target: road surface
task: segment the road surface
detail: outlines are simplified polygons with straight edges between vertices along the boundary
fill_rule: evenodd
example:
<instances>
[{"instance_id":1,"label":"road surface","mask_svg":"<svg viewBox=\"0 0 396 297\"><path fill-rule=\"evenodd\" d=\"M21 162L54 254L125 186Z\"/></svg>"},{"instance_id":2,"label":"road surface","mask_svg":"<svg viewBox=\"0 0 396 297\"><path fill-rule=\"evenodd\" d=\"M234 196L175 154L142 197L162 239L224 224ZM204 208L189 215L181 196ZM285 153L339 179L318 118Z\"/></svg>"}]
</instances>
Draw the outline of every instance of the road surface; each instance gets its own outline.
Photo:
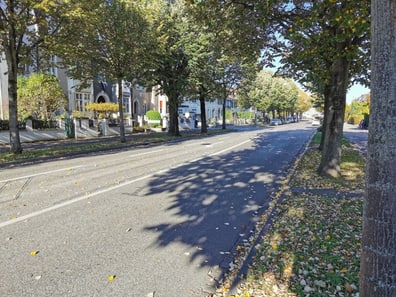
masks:
<instances>
[{"instance_id":1,"label":"road surface","mask_svg":"<svg viewBox=\"0 0 396 297\"><path fill-rule=\"evenodd\" d=\"M127 151L104 153L0 170L0 296L127 296L146 297L205 296L212 291L232 260L232 254L238 244L247 239L258 217L268 206L270 194L277 191L298 154L302 152L314 129L306 121L282 126L243 130L215 136L185 140L144 148L133 148Z\"/></svg>"}]
</instances>

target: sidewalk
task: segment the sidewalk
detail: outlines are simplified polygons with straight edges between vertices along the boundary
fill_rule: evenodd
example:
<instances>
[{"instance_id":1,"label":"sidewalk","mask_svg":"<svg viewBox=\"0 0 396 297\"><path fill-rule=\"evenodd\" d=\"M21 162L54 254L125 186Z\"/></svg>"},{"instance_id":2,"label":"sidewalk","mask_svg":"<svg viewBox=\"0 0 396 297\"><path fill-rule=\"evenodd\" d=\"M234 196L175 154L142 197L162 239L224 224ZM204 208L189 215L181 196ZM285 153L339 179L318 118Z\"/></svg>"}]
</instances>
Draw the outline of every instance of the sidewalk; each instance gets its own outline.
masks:
<instances>
[{"instance_id":1,"label":"sidewalk","mask_svg":"<svg viewBox=\"0 0 396 297\"><path fill-rule=\"evenodd\" d=\"M21 143L32 142L42 141L49 140L58 140L65 139L67 138L65 130L61 129L54 129L54 130L32 131L25 130L21 130L19 131L20 139ZM7 131L0 131L0 145L8 145L9 143L10 137L8 129Z\"/></svg>"},{"instance_id":2,"label":"sidewalk","mask_svg":"<svg viewBox=\"0 0 396 297\"><path fill-rule=\"evenodd\" d=\"M73 137L71 138L67 137L65 129L59 129L61 128L44 130L20 130L19 133L21 143L24 150L39 149L39 148L72 145L81 145L89 143L94 143L106 141L111 141L111 140L119 137L119 131L113 127L111 127L106 136L100 136L96 133L92 133L91 131L79 130L77 137ZM9 152L9 130L5 131L0 131L0 153ZM125 137L129 138L133 135L136 137L144 137L146 136L143 132L142 135L134 134L130 134L130 129L126 129Z\"/></svg>"},{"instance_id":3,"label":"sidewalk","mask_svg":"<svg viewBox=\"0 0 396 297\"><path fill-rule=\"evenodd\" d=\"M65 130L61 129L45 130L36 130L32 131L24 130L20 130L20 139L22 144L23 150L30 150L61 146L71 146L82 145L90 143L100 143L108 141L119 140L119 131L113 127L111 127L107 136L93 136L89 134L85 134L79 133L77 138L67 138ZM125 136L127 141L141 139L152 138L155 133L160 134L166 134L166 132L142 133L132 133L130 129L126 129ZM9 131L0 131L0 153L9 152ZM181 135L186 135L196 133L198 129L192 130L180 130Z\"/></svg>"}]
</instances>

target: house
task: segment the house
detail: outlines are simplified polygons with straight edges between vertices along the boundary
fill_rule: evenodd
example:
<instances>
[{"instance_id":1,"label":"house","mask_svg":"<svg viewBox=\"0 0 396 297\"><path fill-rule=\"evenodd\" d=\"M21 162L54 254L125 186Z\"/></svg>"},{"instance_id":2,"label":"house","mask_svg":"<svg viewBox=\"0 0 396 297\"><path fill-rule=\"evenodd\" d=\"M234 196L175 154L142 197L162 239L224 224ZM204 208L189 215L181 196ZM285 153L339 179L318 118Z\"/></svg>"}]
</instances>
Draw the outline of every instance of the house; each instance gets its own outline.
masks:
<instances>
[{"instance_id":1,"label":"house","mask_svg":"<svg viewBox=\"0 0 396 297\"><path fill-rule=\"evenodd\" d=\"M90 103L112 102L117 104L119 95L118 85L110 82L102 81L96 77L88 87L82 87L80 81L71 78L67 76L65 69L54 67L49 67L48 71L57 77L61 87L67 95L68 101L67 111L71 115L73 111L86 112L86 105ZM155 110L159 111L163 119L169 118L168 97L160 92L159 87L154 87L149 89L135 83L123 82L122 94L124 109L124 117L126 125L143 126L145 122L144 116L148 110ZM179 112L180 124L188 128L196 127L200 120L201 111L199 100L185 99L179 108ZM8 119L8 93L7 66L4 58L0 62L0 119ZM206 116L209 121L218 122L222 121L222 110L223 100L206 101ZM226 107L236 110L236 102L234 98L228 98L226 101ZM51 65L57 64L57 57L53 56L51 61ZM27 66L25 73L28 75L33 71ZM117 122L117 115L115 115L112 121ZM186 126L186 122L190 123Z\"/></svg>"}]
</instances>

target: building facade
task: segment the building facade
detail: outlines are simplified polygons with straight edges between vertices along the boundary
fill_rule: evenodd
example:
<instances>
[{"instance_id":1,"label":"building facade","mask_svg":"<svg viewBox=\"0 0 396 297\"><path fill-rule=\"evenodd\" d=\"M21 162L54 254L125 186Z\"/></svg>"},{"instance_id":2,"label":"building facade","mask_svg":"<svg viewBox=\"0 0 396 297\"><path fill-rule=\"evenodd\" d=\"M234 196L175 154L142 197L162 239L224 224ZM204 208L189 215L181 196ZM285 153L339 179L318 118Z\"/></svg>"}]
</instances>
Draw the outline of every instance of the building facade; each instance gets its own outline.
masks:
<instances>
[{"instance_id":1,"label":"building facade","mask_svg":"<svg viewBox=\"0 0 396 297\"><path fill-rule=\"evenodd\" d=\"M110 82L101 81L94 79L88 87L81 87L81 82L67 76L65 69L54 67L50 67L48 71L57 77L61 87L67 96L68 100L67 112L71 115L73 111L86 112L86 105L90 103L117 103L119 94L118 85ZM139 85L128 82L123 82L122 95L124 108L124 118L129 120L135 126L139 125L144 126L144 116L148 110L154 110L158 111L163 119L169 118L168 97L160 92L159 87L154 87L149 89ZM8 88L7 67L5 59L1 59L0 64L0 119L8 119ZM199 100L191 100L185 99L178 109L180 120L189 119L195 123L200 122L201 110ZM222 120L222 112L223 100L214 100L206 102L206 117L208 121L219 122ZM226 107L236 111L236 101L232 98L226 99ZM57 63L56 57L52 57L51 66ZM29 75L31 72L28 68L24 75Z\"/></svg>"}]
</instances>

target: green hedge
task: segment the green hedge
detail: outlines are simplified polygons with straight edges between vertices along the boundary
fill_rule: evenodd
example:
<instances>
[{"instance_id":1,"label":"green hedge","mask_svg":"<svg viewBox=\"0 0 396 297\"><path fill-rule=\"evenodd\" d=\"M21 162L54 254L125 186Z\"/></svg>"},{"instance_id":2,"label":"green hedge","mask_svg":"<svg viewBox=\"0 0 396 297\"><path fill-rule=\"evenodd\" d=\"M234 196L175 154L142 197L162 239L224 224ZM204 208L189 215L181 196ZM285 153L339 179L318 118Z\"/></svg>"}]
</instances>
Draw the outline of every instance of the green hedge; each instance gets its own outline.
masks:
<instances>
[{"instance_id":1,"label":"green hedge","mask_svg":"<svg viewBox=\"0 0 396 297\"><path fill-rule=\"evenodd\" d=\"M150 110L146 112L146 117L150 120L161 120L161 116L159 112L158 111Z\"/></svg>"}]
</instances>

